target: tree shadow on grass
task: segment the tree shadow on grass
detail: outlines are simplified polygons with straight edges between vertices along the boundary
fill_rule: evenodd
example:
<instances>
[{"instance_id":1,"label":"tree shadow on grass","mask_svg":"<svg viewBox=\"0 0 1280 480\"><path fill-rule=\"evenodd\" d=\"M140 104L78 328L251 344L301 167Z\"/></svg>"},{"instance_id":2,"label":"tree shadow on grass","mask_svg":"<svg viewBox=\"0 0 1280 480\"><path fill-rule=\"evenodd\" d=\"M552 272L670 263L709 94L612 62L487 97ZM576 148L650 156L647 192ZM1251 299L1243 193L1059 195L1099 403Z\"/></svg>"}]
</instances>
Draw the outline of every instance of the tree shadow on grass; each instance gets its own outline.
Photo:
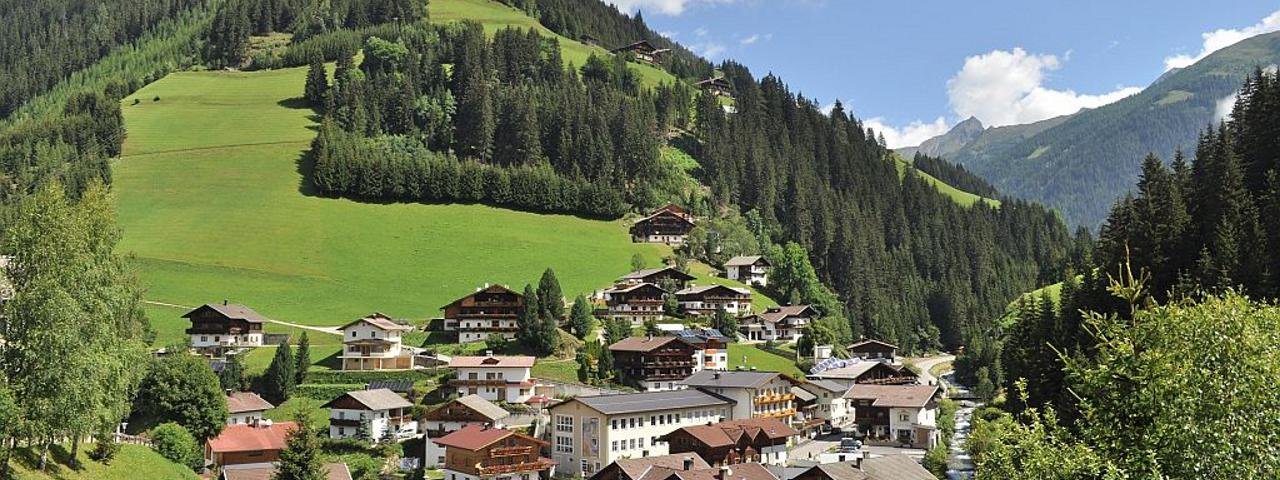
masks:
<instances>
[{"instance_id":1,"label":"tree shadow on grass","mask_svg":"<svg viewBox=\"0 0 1280 480\"><path fill-rule=\"evenodd\" d=\"M302 97L295 97L278 101L277 104L283 107L291 109L312 109L311 103Z\"/></svg>"},{"instance_id":2,"label":"tree shadow on grass","mask_svg":"<svg viewBox=\"0 0 1280 480\"><path fill-rule=\"evenodd\" d=\"M321 360L313 363L315 365L322 366L334 370L341 370L341 360L339 357L342 350L338 350Z\"/></svg>"},{"instance_id":3,"label":"tree shadow on grass","mask_svg":"<svg viewBox=\"0 0 1280 480\"><path fill-rule=\"evenodd\" d=\"M77 470L70 467L70 453L66 446L59 444L50 446L48 461L43 473L53 478L65 478L66 475L71 474ZM12 458L14 462L33 472L38 469L40 454L38 447L16 449Z\"/></svg>"}]
</instances>

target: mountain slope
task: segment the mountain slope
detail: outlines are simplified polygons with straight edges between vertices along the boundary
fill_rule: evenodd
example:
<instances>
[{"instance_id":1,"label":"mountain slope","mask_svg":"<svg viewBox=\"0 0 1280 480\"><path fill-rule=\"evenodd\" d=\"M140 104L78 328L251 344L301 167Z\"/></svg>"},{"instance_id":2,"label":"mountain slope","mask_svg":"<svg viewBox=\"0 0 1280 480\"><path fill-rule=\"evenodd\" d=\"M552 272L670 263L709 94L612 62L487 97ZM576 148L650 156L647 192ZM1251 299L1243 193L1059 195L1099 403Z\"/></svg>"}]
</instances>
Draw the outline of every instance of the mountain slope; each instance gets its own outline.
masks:
<instances>
[{"instance_id":1,"label":"mountain slope","mask_svg":"<svg viewBox=\"0 0 1280 480\"><path fill-rule=\"evenodd\" d=\"M1191 66L1167 74L1139 94L1102 107L1032 124L988 129L962 148L946 157L990 181L1004 194L1038 201L1061 211L1070 224L1095 227L1104 219L1113 201L1134 186L1142 158L1150 151L1169 161L1175 149L1193 149L1198 132L1218 121L1219 103L1232 96L1247 74L1256 67L1280 63L1280 32L1251 38L1215 53Z\"/></svg>"},{"instance_id":2,"label":"mountain slope","mask_svg":"<svg viewBox=\"0 0 1280 480\"><path fill-rule=\"evenodd\" d=\"M985 128L979 119L972 116L953 127L944 134L927 140L916 147L910 147L895 149L905 158L912 158L918 153L935 157L944 157L949 156L964 147L982 134Z\"/></svg>"}]
</instances>

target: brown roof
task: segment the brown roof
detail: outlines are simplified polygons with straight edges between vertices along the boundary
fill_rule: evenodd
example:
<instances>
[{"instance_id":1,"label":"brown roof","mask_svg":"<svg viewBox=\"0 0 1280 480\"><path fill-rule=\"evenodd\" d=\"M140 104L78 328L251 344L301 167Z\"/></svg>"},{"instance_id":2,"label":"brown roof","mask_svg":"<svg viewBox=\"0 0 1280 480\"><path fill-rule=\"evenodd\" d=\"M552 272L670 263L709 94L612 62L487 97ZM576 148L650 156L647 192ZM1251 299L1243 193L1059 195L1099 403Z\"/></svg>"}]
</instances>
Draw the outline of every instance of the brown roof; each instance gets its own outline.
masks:
<instances>
[{"instance_id":1,"label":"brown roof","mask_svg":"<svg viewBox=\"0 0 1280 480\"><path fill-rule=\"evenodd\" d=\"M874 400L871 406L880 407L894 407L917 408L926 406L939 391L939 386L923 385L879 385L855 384L844 394L844 398Z\"/></svg>"},{"instance_id":2,"label":"brown roof","mask_svg":"<svg viewBox=\"0 0 1280 480\"><path fill-rule=\"evenodd\" d=\"M758 255L752 255L750 256L736 256L727 261L724 265L725 267L734 266L749 266L754 264L759 261L763 260L767 266L768 261L765 257Z\"/></svg>"},{"instance_id":3,"label":"brown roof","mask_svg":"<svg viewBox=\"0 0 1280 480\"><path fill-rule=\"evenodd\" d=\"M805 472L816 471L819 478L827 478L833 480L938 480L935 476L913 459L901 454L892 454L883 456L863 459L860 467L853 463L844 462L815 465Z\"/></svg>"},{"instance_id":4,"label":"brown roof","mask_svg":"<svg viewBox=\"0 0 1280 480\"><path fill-rule=\"evenodd\" d=\"M340 399L347 397L351 398L369 409L374 411L401 408L409 408L414 405L390 389L382 388L378 389L350 391L322 406L328 408Z\"/></svg>"},{"instance_id":5,"label":"brown roof","mask_svg":"<svg viewBox=\"0 0 1280 480\"><path fill-rule=\"evenodd\" d=\"M757 317L766 322L771 323L777 323L789 317L798 316L815 316L819 314L816 309L810 305L793 305L791 306L784 306L770 307L764 312L758 314Z\"/></svg>"},{"instance_id":6,"label":"brown roof","mask_svg":"<svg viewBox=\"0 0 1280 480\"><path fill-rule=\"evenodd\" d=\"M222 480L273 480L277 464L273 463L259 463L235 465L229 465L222 467ZM352 480L352 476L346 464L342 463L329 463L324 465L327 472L326 480Z\"/></svg>"},{"instance_id":7,"label":"brown roof","mask_svg":"<svg viewBox=\"0 0 1280 480\"><path fill-rule=\"evenodd\" d=\"M229 319L246 321L252 323L261 323L267 320L263 316L245 305L224 303L222 304L204 304L183 315L183 318L189 318L195 313L206 308L211 309L223 316Z\"/></svg>"},{"instance_id":8,"label":"brown roof","mask_svg":"<svg viewBox=\"0 0 1280 480\"><path fill-rule=\"evenodd\" d=\"M642 280L656 274L669 271L678 277L682 277L686 280L692 280L697 278L672 266L664 266L666 267L637 270L629 273L620 278L620 280Z\"/></svg>"},{"instance_id":9,"label":"brown roof","mask_svg":"<svg viewBox=\"0 0 1280 480\"><path fill-rule=\"evenodd\" d=\"M696 286L691 286L676 292L679 295L696 295L705 293L712 290L721 289L727 290L740 295L749 296L751 293L750 289L714 284L708 285Z\"/></svg>"},{"instance_id":10,"label":"brown roof","mask_svg":"<svg viewBox=\"0 0 1280 480\"><path fill-rule=\"evenodd\" d=\"M883 341L872 339L865 339L853 343L846 347L850 349L866 345L870 345L874 344L882 346L886 348L897 349L898 347L892 344Z\"/></svg>"},{"instance_id":11,"label":"brown roof","mask_svg":"<svg viewBox=\"0 0 1280 480\"><path fill-rule=\"evenodd\" d=\"M509 412L495 404L475 394L468 394L454 400L491 420L496 421L510 416Z\"/></svg>"},{"instance_id":12,"label":"brown roof","mask_svg":"<svg viewBox=\"0 0 1280 480\"><path fill-rule=\"evenodd\" d=\"M676 431L683 431L708 447L713 448L734 445L741 436L745 434L753 439L761 434L770 439L779 439L799 435L798 431L775 418L753 418L719 422L709 425L701 425L682 427Z\"/></svg>"},{"instance_id":13,"label":"brown roof","mask_svg":"<svg viewBox=\"0 0 1280 480\"><path fill-rule=\"evenodd\" d=\"M649 352L673 342L678 342L683 343L691 348L694 348L681 338L672 336L664 336L660 337L628 337L613 344L608 347L612 351L626 351Z\"/></svg>"},{"instance_id":14,"label":"brown roof","mask_svg":"<svg viewBox=\"0 0 1280 480\"><path fill-rule=\"evenodd\" d=\"M479 293L510 293L522 298L522 294L511 289L503 285L494 284L492 285L487 285L457 299L440 308L443 309L463 301Z\"/></svg>"},{"instance_id":15,"label":"brown roof","mask_svg":"<svg viewBox=\"0 0 1280 480\"><path fill-rule=\"evenodd\" d=\"M281 450L285 449L287 434L297 426L294 422L282 422L272 424L268 426L240 425L232 425L225 427L221 434L209 441L209 449L215 453L266 451Z\"/></svg>"},{"instance_id":16,"label":"brown roof","mask_svg":"<svg viewBox=\"0 0 1280 480\"><path fill-rule=\"evenodd\" d=\"M375 313L353 321L338 328L344 330L360 323L368 323L383 330L396 330L403 331L414 330L413 326L400 323L396 321L384 314L375 312Z\"/></svg>"},{"instance_id":17,"label":"brown roof","mask_svg":"<svg viewBox=\"0 0 1280 480\"><path fill-rule=\"evenodd\" d=\"M227 405L229 413L234 414L249 412L270 410L275 406L268 402L255 393L251 392L233 392L227 398Z\"/></svg>"},{"instance_id":18,"label":"brown roof","mask_svg":"<svg viewBox=\"0 0 1280 480\"><path fill-rule=\"evenodd\" d=\"M725 466L726 472L721 476L721 468L712 468L689 470L673 470L669 474L660 477L652 473L644 476L643 480L779 480L776 476L760 463L744 463Z\"/></svg>"},{"instance_id":19,"label":"brown roof","mask_svg":"<svg viewBox=\"0 0 1280 480\"><path fill-rule=\"evenodd\" d=\"M439 445L474 451L485 447L505 438L516 435L541 444L547 443L540 440L505 429L472 424L462 428L440 438L433 440Z\"/></svg>"},{"instance_id":20,"label":"brown roof","mask_svg":"<svg viewBox=\"0 0 1280 480\"><path fill-rule=\"evenodd\" d=\"M533 366L536 361L536 357L530 356L455 356L450 359L449 368L470 367L520 368L529 368Z\"/></svg>"},{"instance_id":21,"label":"brown roof","mask_svg":"<svg viewBox=\"0 0 1280 480\"><path fill-rule=\"evenodd\" d=\"M627 286L616 286L605 291L605 293L629 293L636 290L644 288L652 288L664 293L668 293L659 286L652 283L640 283Z\"/></svg>"},{"instance_id":22,"label":"brown roof","mask_svg":"<svg viewBox=\"0 0 1280 480\"><path fill-rule=\"evenodd\" d=\"M631 480L638 480L653 469L678 470L683 470L685 460L690 460L694 469L701 469L710 468L709 464L696 453L680 453L667 455L643 457L636 459L619 459L614 462L618 468Z\"/></svg>"}]
</instances>

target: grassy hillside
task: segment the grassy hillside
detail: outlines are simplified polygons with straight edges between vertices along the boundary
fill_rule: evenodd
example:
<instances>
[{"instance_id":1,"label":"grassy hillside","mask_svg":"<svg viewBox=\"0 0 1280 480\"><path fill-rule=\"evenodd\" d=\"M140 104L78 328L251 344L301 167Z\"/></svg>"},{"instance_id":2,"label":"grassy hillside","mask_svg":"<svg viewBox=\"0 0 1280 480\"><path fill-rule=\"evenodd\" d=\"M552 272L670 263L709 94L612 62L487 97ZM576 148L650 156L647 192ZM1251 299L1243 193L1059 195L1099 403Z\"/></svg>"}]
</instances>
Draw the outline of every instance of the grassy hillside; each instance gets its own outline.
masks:
<instances>
[{"instance_id":1,"label":"grassy hillside","mask_svg":"<svg viewBox=\"0 0 1280 480\"><path fill-rule=\"evenodd\" d=\"M61 446L54 447L52 458L56 461L47 467L45 472L35 470L39 454L29 449L19 449L11 465L15 468L16 480L128 480L143 479L166 480L195 480L200 478L187 467L168 461L148 447L128 444L121 446L119 452L109 466L90 460L85 453L92 449L92 445L83 445L79 459L83 466L82 470L73 470L66 466L70 454Z\"/></svg>"},{"instance_id":2,"label":"grassy hillside","mask_svg":"<svg viewBox=\"0 0 1280 480\"><path fill-rule=\"evenodd\" d=\"M504 27L535 28L544 36L558 39L561 46L563 61L579 68L585 64L590 54L594 53L598 56L610 56L607 49L597 46L591 46L559 35L541 25L537 19L527 16L524 12L492 0L432 0L429 4L429 16L432 21L442 23L466 20L474 20L483 24L487 33L491 34ZM650 87L675 81L675 77L663 70L647 65L632 63L631 68L635 70L644 84Z\"/></svg>"},{"instance_id":3,"label":"grassy hillside","mask_svg":"<svg viewBox=\"0 0 1280 480\"><path fill-rule=\"evenodd\" d=\"M540 215L473 205L372 204L304 195L298 162L313 135L314 115L291 100L302 92L305 68L248 73L192 72L174 74L147 86L122 101L128 132L124 156L115 164L115 187L123 232L122 251L137 254L149 300L180 305L194 305L226 299L247 304L271 318L302 324L335 325L374 311L419 321L437 315L439 307L487 282L519 287L536 280L544 268L554 267L568 296L604 286L629 269L631 254L639 252L654 264L670 250L663 246L631 244L624 223L586 220L570 216ZM181 309L153 306L149 310L163 340L181 338ZM311 335L316 344L324 335Z\"/></svg>"},{"instance_id":4,"label":"grassy hillside","mask_svg":"<svg viewBox=\"0 0 1280 480\"><path fill-rule=\"evenodd\" d=\"M915 170L915 173L932 185L941 193L950 198L957 203L966 207L971 206L980 201L984 201L993 206L999 207L1000 201L998 200L985 198L956 188L936 178L929 174L919 170ZM910 162L902 157L897 153L892 153L900 176L905 175Z\"/></svg>"},{"instance_id":5,"label":"grassy hillside","mask_svg":"<svg viewBox=\"0 0 1280 480\"><path fill-rule=\"evenodd\" d=\"M762 371L776 371L790 375L797 378L803 378L804 374L799 369L793 360L765 351L754 345L734 343L729 345L728 352L730 369L745 368L755 368Z\"/></svg>"}]
</instances>

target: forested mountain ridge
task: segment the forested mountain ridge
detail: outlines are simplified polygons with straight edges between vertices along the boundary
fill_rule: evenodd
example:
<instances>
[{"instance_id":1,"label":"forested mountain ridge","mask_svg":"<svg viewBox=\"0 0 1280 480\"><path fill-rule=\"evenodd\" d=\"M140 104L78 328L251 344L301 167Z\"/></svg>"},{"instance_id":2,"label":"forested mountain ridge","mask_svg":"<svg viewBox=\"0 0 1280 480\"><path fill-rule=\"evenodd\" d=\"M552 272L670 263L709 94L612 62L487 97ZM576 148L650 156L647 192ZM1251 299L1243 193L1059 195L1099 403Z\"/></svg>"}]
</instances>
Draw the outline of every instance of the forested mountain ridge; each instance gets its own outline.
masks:
<instances>
[{"instance_id":1,"label":"forested mountain ridge","mask_svg":"<svg viewBox=\"0 0 1280 480\"><path fill-rule=\"evenodd\" d=\"M1140 93L1105 106L1031 124L988 129L959 150L942 156L985 178L1006 195L1037 201L1061 211L1069 224L1096 228L1105 217L1112 202L1131 189L1137 178L1142 158L1149 152L1169 160L1176 149L1189 150L1195 147L1198 133L1218 120L1223 111L1221 102L1228 102L1247 74L1255 68L1280 63L1280 33L1269 33L1248 39L1214 53L1193 65L1167 73Z\"/></svg>"}]
</instances>

